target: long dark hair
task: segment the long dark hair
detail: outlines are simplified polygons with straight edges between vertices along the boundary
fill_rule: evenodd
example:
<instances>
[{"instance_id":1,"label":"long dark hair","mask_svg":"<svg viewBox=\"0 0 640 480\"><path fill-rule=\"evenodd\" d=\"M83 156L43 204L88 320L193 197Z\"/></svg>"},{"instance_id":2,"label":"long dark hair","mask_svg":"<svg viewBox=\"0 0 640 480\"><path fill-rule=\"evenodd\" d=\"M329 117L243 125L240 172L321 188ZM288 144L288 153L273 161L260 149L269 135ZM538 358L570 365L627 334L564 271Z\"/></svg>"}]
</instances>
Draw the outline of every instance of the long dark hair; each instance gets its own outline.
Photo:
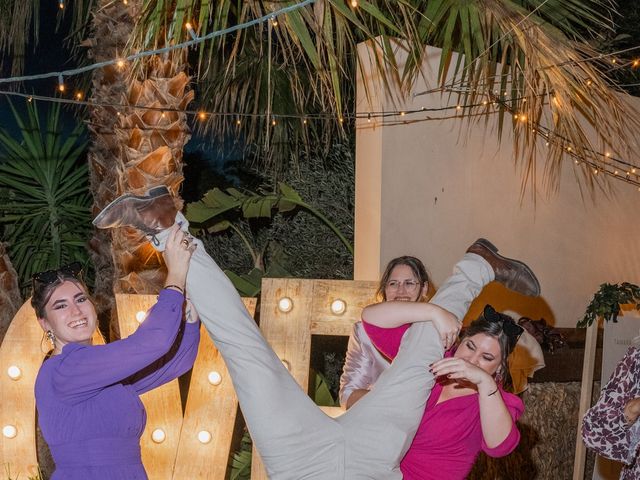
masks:
<instances>
[{"instance_id":1,"label":"long dark hair","mask_svg":"<svg viewBox=\"0 0 640 480\"><path fill-rule=\"evenodd\" d=\"M390 277L393 270L396 266L403 265L408 266L419 281L421 290L425 285L429 286L431 283L428 273L423 263L418 258L411 256L401 256L391 260L387 265L380 281L376 294L379 299L386 301L385 287Z\"/></svg>"},{"instance_id":2,"label":"long dark hair","mask_svg":"<svg viewBox=\"0 0 640 480\"><path fill-rule=\"evenodd\" d=\"M53 293L60 285L66 281L69 281L79 286L84 291L91 302L94 303L93 300L89 294L89 290L80 277L68 272L59 271L57 272L57 276L52 282L42 282L35 280L32 283L32 289L31 304L35 311L38 318L46 318L46 312L45 308Z\"/></svg>"},{"instance_id":3,"label":"long dark hair","mask_svg":"<svg viewBox=\"0 0 640 480\"><path fill-rule=\"evenodd\" d=\"M504 329L511 330L515 328L519 328L521 333L522 328L517 325L510 316L497 312L488 304L484 310L483 314L477 319L471 322L469 326L462 331L461 342L468 338L478 334L484 334L495 338L499 343L501 354L500 365L496 377L496 382L500 384L503 388L508 390L512 389L513 385L512 379L509 370L508 360L509 356L516 344L518 335L514 338L514 332L507 333Z\"/></svg>"}]
</instances>

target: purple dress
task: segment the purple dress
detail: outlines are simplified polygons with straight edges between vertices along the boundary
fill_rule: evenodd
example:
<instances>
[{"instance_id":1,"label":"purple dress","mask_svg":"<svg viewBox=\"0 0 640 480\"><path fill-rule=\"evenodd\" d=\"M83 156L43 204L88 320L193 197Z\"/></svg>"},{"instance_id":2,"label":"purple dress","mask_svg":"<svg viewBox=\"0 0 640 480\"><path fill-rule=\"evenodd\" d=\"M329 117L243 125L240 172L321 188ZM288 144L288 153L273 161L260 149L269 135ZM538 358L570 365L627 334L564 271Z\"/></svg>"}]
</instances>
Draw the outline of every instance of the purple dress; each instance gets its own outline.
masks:
<instances>
[{"instance_id":1,"label":"purple dress","mask_svg":"<svg viewBox=\"0 0 640 480\"><path fill-rule=\"evenodd\" d=\"M182 323L184 296L177 291L166 289L161 291L158 300L136 332L126 338L106 345L86 346L75 344L66 344L60 354L52 357L43 364L36 379L35 392L39 424L56 464L56 470L51 478L68 480L105 479L148 479L141 461L139 439L145 428L147 414L138 396L169 381L190 370L196 357L199 340L199 323Z\"/></svg>"}]
</instances>

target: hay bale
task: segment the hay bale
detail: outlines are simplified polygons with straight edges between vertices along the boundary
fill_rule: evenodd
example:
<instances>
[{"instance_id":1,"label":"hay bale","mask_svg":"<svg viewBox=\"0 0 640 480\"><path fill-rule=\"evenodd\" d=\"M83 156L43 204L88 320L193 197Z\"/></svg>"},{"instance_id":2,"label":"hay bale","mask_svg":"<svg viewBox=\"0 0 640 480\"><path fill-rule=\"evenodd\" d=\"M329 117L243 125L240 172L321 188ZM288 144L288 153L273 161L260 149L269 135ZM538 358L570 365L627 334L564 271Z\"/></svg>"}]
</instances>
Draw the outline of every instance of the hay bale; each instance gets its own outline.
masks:
<instances>
[{"instance_id":1,"label":"hay bale","mask_svg":"<svg viewBox=\"0 0 640 480\"><path fill-rule=\"evenodd\" d=\"M525 406L525 412L519 422L521 441L515 451L507 457L495 459L481 454L468 478L472 480L551 480L572 478L575 449L576 431L578 423L578 411L580 395L580 382L546 382L529 384L529 388L522 396ZM587 458L586 478L590 478L593 470L594 455L590 453ZM599 384L594 385L594 393L599 392Z\"/></svg>"}]
</instances>

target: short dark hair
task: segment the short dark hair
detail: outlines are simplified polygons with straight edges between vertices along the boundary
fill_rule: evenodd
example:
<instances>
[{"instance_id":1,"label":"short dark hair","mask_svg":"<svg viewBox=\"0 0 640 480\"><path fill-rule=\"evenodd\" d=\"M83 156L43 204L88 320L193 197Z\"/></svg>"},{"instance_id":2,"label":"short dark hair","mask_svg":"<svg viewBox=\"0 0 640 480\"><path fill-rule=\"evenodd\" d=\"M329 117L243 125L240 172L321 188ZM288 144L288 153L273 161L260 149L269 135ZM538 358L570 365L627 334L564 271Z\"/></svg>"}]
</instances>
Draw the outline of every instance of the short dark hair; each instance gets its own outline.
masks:
<instances>
[{"instance_id":1,"label":"short dark hair","mask_svg":"<svg viewBox=\"0 0 640 480\"><path fill-rule=\"evenodd\" d=\"M31 304L35 311L38 318L46 318L46 312L45 308L53 293L60 285L66 281L69 281L76 284L85 292L92 303L94 302L89 295L88 289L84 282L79 278L70 273L58 271L57 274L57 279L52 282L33 282L32 294L31 299Z\"/></svg>"},{"instance_id":2,"label":"short dark hair","mask_svg":"<svg viewBox=\"0 0 640 480\"><path fill-rule=\"evenodd\" d=\"M425 284L430 285L431 281L424 265L418 258L411 256L401 256L393 259L388 263L382 276L376 293L377 297L385 301L386 301L385 287L390 277L393 270L396 266L403 265L408 266L419 281L421 289Z\"/></svg>"}]
</instances>

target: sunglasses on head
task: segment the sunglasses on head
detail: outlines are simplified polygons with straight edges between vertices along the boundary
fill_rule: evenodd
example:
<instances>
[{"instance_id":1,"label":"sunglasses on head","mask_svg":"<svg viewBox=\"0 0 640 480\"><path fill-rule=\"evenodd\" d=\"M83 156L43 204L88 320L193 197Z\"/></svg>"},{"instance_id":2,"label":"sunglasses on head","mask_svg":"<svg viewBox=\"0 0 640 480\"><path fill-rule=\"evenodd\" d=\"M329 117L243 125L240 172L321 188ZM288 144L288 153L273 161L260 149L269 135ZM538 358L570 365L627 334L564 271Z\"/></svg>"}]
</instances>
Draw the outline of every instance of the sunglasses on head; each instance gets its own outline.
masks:
<instances>
[{"instance_id":1,"label":"sunglasses on head","mask_svg":"<svg viewBox=\"0 0 640 480\"><path fill-rule=\"evenodd\" d=\"M58 281L60 275L72 276L79 279L82 272L82 264L79 262L74 262L56 269L44 271L33 274L32 281L34 284L37 282L45 284L50 284Z\"/></svg>"}]
</instances>

